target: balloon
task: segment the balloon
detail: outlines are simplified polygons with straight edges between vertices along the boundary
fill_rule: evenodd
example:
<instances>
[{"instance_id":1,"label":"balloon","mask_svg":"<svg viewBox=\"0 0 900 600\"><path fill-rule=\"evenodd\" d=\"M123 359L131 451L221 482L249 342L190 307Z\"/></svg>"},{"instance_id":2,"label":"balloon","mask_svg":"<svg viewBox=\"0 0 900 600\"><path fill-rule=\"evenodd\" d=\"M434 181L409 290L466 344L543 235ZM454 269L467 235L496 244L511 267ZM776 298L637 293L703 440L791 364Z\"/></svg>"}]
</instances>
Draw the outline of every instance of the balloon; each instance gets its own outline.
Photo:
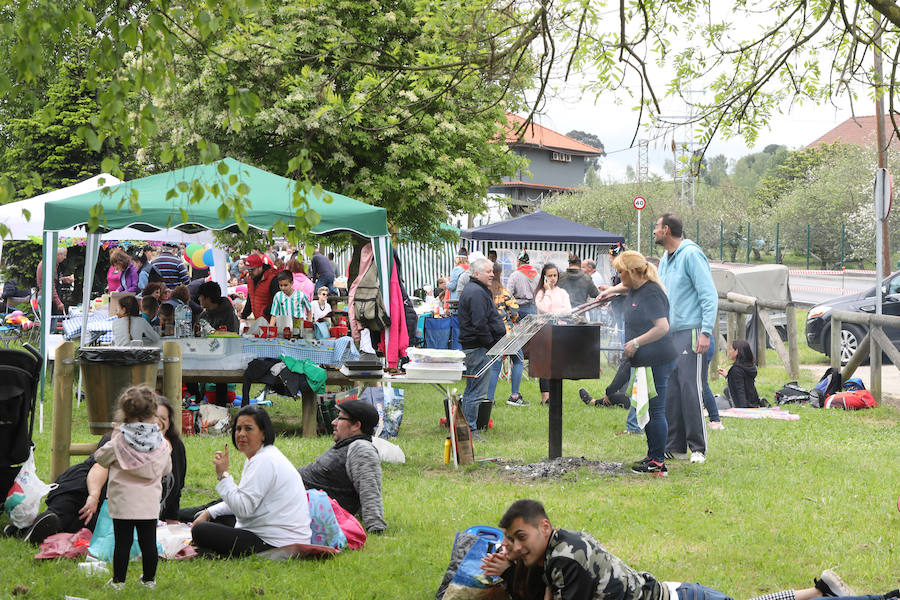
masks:
<instances>
[{"instance_id":1,"label":"balloon","mask_svg":"<svg viewBox=\"0 0 900 600\"><path fill-rule=\"evenodd\" d=\"M208 265L202 260L205 250L202 246L191 255L194 268L204 268Z\"/></svg>"},{"instance_id":2,"label":"balloon","mask_svg":"<svg viewBox=\"0 0 900 600\"><path fill-rule=\"evenodd\" d=\"M193 257L198 249L205 248L202 244L194 242L187 245L185 252L186 256Z\"/></svg>"},{"instance_id":3,"label":"balloon","mask_svg":"<svg viewBox=\"0 0 900 600\"><path fill-rule=\"evenodd\" d=\"M208 249L203 253L202 258L203 262L209 267L213 267L214 263L213 253L212 249Z\"/></svg>"}]
</instances>

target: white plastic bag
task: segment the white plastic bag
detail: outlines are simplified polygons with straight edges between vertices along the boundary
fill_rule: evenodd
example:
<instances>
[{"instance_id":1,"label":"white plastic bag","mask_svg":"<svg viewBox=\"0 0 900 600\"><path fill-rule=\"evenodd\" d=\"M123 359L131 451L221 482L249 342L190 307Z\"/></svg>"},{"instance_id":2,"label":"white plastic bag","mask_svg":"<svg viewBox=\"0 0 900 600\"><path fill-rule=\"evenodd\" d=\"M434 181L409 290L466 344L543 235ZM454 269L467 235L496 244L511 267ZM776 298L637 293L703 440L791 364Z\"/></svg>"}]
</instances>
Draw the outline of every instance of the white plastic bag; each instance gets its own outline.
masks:
<instances>
[{"instance_id":1,"label":"white plastic bag","mask_svg":"<svg viewBox=\"0 0 900 600\"><path fill-rule=\"evenodd\" d=\"M637 367L635 370L631 399L632 406L635 408L638 424L642 430L650 420L649 413L649 390L646 372L646 367Z\"/></svg>"},{"instance_id":2,"label":"white plastic bag","mask_svg":"<svg viewBox=\"0 0 900 600\"><path fill-rule=\"evenodd\" d=\"M22 467L7 495L4 507L9 516L11 523L20 530L31 526L39 513L40 504L43 497L56 487L56 484L49 485L42 482L38 477L36 473L34 457L34 450L32 445L29 457Z\"/></svg>"},{"instance_id":3,"label":"white plastic bag","mask_svg":"<svg viewBox=\"0 0 900 600\"><path fill-rule=\"evenodd\" d=\"M383 462L400 464L405 463L405 454L399 446L379 437L373 437L372 442L379 454L380 458Z\"/></svg>"}]
</instances>

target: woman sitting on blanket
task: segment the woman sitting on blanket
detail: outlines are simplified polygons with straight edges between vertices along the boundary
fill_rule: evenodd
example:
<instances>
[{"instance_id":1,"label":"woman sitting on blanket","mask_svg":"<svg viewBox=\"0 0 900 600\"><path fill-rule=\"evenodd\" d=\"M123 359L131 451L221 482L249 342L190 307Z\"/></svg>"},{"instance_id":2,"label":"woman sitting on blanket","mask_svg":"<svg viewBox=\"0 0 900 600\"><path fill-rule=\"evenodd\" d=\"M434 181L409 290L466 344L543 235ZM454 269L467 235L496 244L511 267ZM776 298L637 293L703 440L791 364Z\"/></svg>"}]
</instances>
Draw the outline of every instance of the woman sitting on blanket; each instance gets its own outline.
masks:
<instances>
[{"instance_id":1,"label":"woman sitting on blanket","mask_svg":"<svg viewBox=\"0 0 900 600\"><path fill-rule=\"evenodd\" d=\"M733 406L739 408L756 408L760 406L760 400L755 385L755 381L757 374L754 358L749 343L745 340L733 340L729 345L727 350L728 358L733 361L732 367L727 371L723 368L718 369L719 374L726 377L727 383L725 394Z\"/></svg>"},{"instance_id":2,"label":"woman sitting on blanket","mask_svg":"<svg viewBox=\"0 0 900 600\"><path fill-rule=\"evenodd\" d=\"M299 472L274 445L275 434L270 417L264 409L247 405L237 413L232 429L232 439L235 447L247 456L239 485L228 472L229 462L228 447L216 452L213 459L218 479L216 490L224 500L198 513L195 517L192 529L193 544L200 554L225 557L246 555L292 544L309 544L311 537L310 519L306 491Z\"/></svg>"}]
</instances>

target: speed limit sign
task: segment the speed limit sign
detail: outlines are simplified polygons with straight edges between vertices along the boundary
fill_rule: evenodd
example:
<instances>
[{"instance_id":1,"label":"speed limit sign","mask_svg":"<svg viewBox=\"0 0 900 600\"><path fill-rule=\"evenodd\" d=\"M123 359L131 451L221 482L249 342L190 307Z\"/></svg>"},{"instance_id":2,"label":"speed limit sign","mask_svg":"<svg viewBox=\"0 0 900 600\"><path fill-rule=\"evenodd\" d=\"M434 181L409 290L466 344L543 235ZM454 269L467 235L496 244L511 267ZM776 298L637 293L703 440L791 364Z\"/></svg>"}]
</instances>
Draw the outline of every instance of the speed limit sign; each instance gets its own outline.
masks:
<instances>
[{"instance_id":1,"label":"speed limit sign","mask_svg":"<svg viewBox=\"0 0 900 600\"><path fill-rule=\"evenodd\" d=\"M646 205L646 199L640 196L638 196L634 198L633 203L634 208L638 210L642 210Z\"/></svg>"}]
</instances>

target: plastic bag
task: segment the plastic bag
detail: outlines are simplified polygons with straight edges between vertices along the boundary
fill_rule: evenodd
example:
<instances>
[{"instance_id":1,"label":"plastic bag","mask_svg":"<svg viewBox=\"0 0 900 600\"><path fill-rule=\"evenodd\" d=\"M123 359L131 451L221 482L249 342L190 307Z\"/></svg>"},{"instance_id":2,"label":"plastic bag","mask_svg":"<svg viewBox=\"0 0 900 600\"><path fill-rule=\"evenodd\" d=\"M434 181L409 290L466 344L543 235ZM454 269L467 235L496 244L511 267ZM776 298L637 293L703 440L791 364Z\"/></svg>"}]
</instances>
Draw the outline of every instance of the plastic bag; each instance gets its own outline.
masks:
<instances>
[{"instance_id":1,"label":"plastic bag","mask_svg":"<svg viewBox=\"0 0 900 600\"><path fill-rule=\"evenodd\" d=\"M41 545L39 553L35 555L34 559L77 558L87 554L89 545L92 538L92 533L88 528L83 528L74 534L65 532L51 535L46 538Z\"/></svg>"},{"instance_id":2,"label":"plastic bag","mask_svg":"<svg viewBox=\"0 0 900 600\"><path fill-rule=\"evenodd\" d=\"M109 515L106 501L104 501L99 510L97 520L89 548L89 553L93 556L105 562L112 562L115 544L112 518ZM136 529L133 534L133 541L130 550L130 560L140 555L140 548L137 539Z\"/></svg>"},{"instance_id":3,"label":"plastic bag","mask_svg":"<svg viewBox=\"0 0 900 600\"><path fill-rule=\"evenodd\" d=\"M333 547L339 549L347 547L347 539L338 523L330 498L323 490L311 489L307 491L309 505L310 525L312 532L310 543L316 545Z\"/></svg>"},{"instance_id":4,"label":"plastic bag","mask_svg":"<svg viewBox=\"0 0 900 600\"><path fill-rule=\"evenodd\" d=\"M79 362L100 363L111 366L127 366L159 362L161 358L161 349L156 347L139 347L130 346L126 347L96 347L80 348L78 355Z\"/></svg>"},{"instance_id":5,"label":"plastic bag","mask_svg":"<svg viewBox=\"0 0 900 600\"><path fill-rule=\"evenodd\" d=\"M451 554L451 559L443 580L436 595L436 600L444 600L509 598L499 578L486 575L481 568L481 559L496 549L496 544L487 538L467 533L458 533Z\"/></svg>"},{"instance_id":6,"label":"plastic bag","mask_svg":"<svg viewBox=\"0 0 900 600\"><path fill-rule=\"evenodd\" d=\"M40 504L43 497L56 487L56 484L46 484L39 479L36 473L34 457L34 447L32 446L29 452L29 457L22 466L12 486L9 490L5 502L4 507L12 524L20 530L31 526L39 513Z\"/></svg>"},{"instance_id":7,"label":"plastic bag","mask_svg":"<svg viewBox=\"0 0 900 600\"><path fill-rule=\"evenodd\" d=\"M367 535L361 523L351 514L342 507L336 500L329 498L335 517L339 525L347 540L347 546L351 549L359 549L363 547L367 539Z\"/></svg>"},{"instance_id":8,"label":"plastic bag","mask_svg":"<svg viewBox=\"0 0 900 600\"><path fill-rule=\"evenodd\" d=\"M320 322L316 321L315 324L315 335L316 339L326 339L330 338L330 330L327 322Z\"/></svg>"}]
</instances>

